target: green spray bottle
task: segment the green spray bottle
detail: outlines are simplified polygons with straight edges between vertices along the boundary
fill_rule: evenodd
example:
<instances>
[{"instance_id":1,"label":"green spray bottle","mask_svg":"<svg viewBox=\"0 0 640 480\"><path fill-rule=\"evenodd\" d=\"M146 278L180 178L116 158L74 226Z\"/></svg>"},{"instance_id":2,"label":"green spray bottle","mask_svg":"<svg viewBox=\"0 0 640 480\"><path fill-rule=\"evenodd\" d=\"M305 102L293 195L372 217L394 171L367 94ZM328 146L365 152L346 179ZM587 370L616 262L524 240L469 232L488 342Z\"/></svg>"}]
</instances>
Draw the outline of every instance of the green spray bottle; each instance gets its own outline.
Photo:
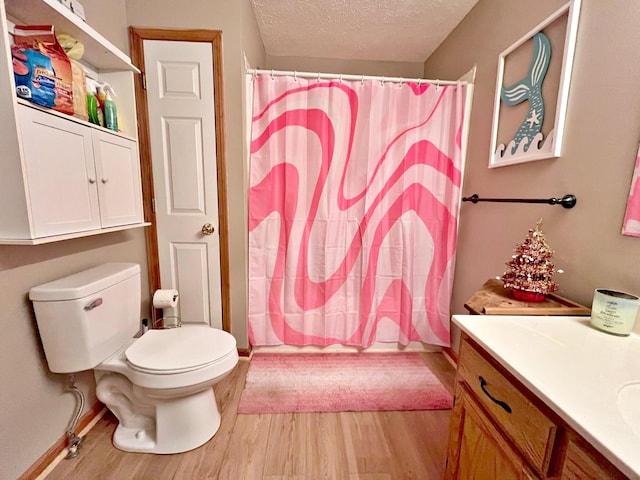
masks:
<instances>
[{"instance_id":1,"label":"green spray bottle","mask_svg":"<svg viewBox=\"0 0 640 480\"><path fill-rule=\"evenodd\" d=\"M99 107L99 101L97 97L97 89L98 85L96 81L88 77L86 79L86 86L87 94L86 92L87 107L88 121L96 125L103 126L101 115L101 111Z\"/></svg>"},{"instance_id":2,"label":"green spray bottle","mask_svg":"<svg viewBox=\"0 0 640 480\"><path fill-rule=\"evenodd\" d=\"M117 132L118 128L117 107L115 103L114 98L116 95L112 87L107 83L101 84L105 94L103 109L104 119L104 125L106 128Z\"/></svg>"}]
</instances>

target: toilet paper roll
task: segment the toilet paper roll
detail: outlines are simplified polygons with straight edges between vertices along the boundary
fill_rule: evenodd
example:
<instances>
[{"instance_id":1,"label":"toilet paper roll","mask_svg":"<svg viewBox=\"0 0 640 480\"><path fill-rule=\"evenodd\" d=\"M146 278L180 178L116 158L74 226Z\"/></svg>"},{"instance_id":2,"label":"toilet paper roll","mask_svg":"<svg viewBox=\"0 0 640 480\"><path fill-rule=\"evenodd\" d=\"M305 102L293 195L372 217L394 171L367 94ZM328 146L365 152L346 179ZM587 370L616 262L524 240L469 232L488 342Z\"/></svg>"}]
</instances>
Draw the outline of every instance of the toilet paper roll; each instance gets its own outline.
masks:
<instances>
[{"instance_id":1,"label":"toilet paper roll","mask_svg":"<svg viewBox=\"0 0 640 480\"><path fill-rule=\"evenodd\" d=\"M153 296L153 306L158 309L167 308L176 308L178 301L178 294L177 290L165 289L156 290Z\"/></svg>"}]
</instances>

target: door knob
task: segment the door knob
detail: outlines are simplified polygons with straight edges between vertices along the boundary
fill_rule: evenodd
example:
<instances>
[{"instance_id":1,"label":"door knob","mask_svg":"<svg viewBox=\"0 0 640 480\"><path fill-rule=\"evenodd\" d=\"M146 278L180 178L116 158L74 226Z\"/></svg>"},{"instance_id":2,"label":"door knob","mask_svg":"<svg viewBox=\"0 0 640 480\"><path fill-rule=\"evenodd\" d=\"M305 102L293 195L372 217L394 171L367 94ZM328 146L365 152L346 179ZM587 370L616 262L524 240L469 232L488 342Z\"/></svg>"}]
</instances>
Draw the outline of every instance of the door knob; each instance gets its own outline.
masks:
<instances>
[{"instance_id":1,"label":"door knob","mask_svg":"<svg viewBox=\"0 0 640 480\"><path fill-rule=\"evenodd\" d=\"M202 227L201 232L205 235L210 235L214 233L214 226L209 223L205 223Z\"/></svg>"}]
</instances>

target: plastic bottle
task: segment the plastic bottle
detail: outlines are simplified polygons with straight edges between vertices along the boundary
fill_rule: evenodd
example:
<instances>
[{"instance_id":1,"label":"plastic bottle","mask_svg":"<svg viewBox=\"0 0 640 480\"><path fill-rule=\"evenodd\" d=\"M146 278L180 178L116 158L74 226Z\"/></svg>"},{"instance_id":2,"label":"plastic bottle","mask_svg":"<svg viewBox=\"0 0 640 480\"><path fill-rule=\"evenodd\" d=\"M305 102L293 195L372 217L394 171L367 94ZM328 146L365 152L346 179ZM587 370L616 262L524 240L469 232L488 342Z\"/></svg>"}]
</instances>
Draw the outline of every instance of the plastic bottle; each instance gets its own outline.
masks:
<instances>
[{"instance_id":1,"label":"plastic bottle","mask_svg":"<svg viewBox=\"0 0 640 480\"><path fill-rule=\"evenodd\" d=\"M98 108L100 119L100 125L104 127L105 126L104 117L104 103L106 98L106 94L104 90L104 84L96 81L96 96L98 100Z\"/></svg>"},{"instance_id":2,"label":"plastic bottle","mask_svg":"<svg viewBox=\"0 0 640 480\"><path fill-rule=\"evenodd\" d=\"M118 128L117 107L113 98L116 95L113 89L109 84L105 83L102 87L105 94L104 105L104 125L106 128L117 132Z\"/></svg>"},{"instance_id":3,"label":"plastic bottle","mask_svg":"<svg viewBox=\"0 0 640 480\"><path fill-rule=\"evenodd\" d=\"M97 87L98 85L96 81L88 77L86 79L86 86L87 94L86 92L88 121L94 124L102 126L102 113L99 107L99 102L97 96Z\"/></svg>"}]
</instances>

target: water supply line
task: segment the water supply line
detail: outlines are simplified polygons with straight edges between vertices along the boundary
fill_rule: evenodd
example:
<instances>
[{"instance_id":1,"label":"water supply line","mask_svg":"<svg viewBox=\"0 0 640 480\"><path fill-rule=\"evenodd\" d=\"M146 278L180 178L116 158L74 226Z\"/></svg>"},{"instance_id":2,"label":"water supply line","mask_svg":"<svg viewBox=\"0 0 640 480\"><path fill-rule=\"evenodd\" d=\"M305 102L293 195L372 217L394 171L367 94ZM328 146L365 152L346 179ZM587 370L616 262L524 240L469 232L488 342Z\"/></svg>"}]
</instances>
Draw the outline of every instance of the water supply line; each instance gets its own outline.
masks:
<instances>
[{"instance_id":1,"label":"water supply line","mask_svg":"<svg viewBox=\"0 0 640 480\"><path fill-rule=\"evenodd\" d=\"M71 391L78 397L78 407L74 415L66 433L67 439L67 446L68 452L65 458L70 459L76 457L83 441L82 437L78 436L75 432L82 411L84 410L85 400L83 392L75 385L75 376L72 374L68 376L69 381L69 385L67 386L67 390Z\"/></svg>"}]
</instances>

